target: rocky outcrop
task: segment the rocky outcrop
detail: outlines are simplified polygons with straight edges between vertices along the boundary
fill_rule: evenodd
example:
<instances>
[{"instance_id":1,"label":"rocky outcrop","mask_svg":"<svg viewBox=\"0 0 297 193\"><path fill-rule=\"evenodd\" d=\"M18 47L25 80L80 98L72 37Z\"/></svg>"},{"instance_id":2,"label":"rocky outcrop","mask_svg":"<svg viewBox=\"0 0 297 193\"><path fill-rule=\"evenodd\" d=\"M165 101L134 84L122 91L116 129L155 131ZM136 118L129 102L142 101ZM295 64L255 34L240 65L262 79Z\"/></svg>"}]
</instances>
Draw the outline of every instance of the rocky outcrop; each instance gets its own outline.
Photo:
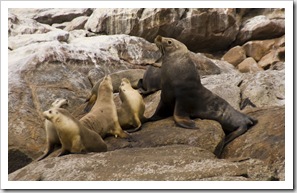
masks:
<instances>
[{"instance_id":1,"label":"rocky outcrop","mask_svg":"<svg viewBox=\"0 0 297 193\"><path fill-rule=\"evenodd\" d=\"M285 173L284 158L285 57L284 20L284 10L280 9L111 9L57 9L10 9L8 17L9 46L8 61L8 112L9 180L284 180ZM70 102L69 111L77 117L82 117L85 101L93 87L104 75L109 74L134 77L136 83L147 67L160 59L161 53L152 41L156 35L170 36L184 42L191 51L191 56L196 65L201 77L201 81L204 86L230 103L236 109L258 119L258 124L250 129L247 133L232 142L221 152L224 133L219 123L211 120L195 120L200 129L192 130L177 127L171 117L155 122L144 123L141 130L131 134L132 140L109 137L105 138L109 151L105 153L90 153L82 155L72 155L56 158L58 150L40 162L31 162L41 155L45 148L45 137L43 111L48 109L52 101L59 97L67 98ZM161 90L144 97L146 107L145 116L150 117L155 111L159 101ZM260 69L254 70L253 66L240 64L248 59ZM272 27L276 29L270 36L259 36L269 31ZM114 93L115 103L120 106L118 94ZM271 146L275 139L277 146ZM221 153L222 159L215 158ZM196 53L201 50L208 53Z\"/></svg>"},{"instance_id":2,"label":"rocky outcrop","mask_svg":"<svg viewBox=\"0 0 297 193\"><path fill-rule=\"evenodd\" d=\"M281 169L284 168L285 160L285 107L273 107L271 108L263 109L259 109L251 113L252 116L257 117L260 124L258 124L251 129L244 135L241 136L236 139L230 144L226 146L222 155L222 158L227 159L231 158L246 157L263 160L267 164L271 165L277 175L275 176L281 180L285 180Z\"/></svg>"},{"instance_id":3,"label":"rocky outcrop","mask_svg":"<svg viewBox=\"0 0 297 193\"><path fill-rule=\"evenodd\" d=\"M95 10L86 24L86 29L94 32L106 34L129 34L129 35L142 37L151 42L158 34L164 36L175 38L185 43L191 51L204 50L220 50L229 46L235 39L238 32L238 27L235 21L235 9L174 9L160 8L154 9L97 9ZM202 26L209 26L206 28L200 26Z\"/></svg>"},{"instance_id":4,"label":"rocky outcrop","mask_svg":"<svg viewBox=\"0 0 297 193\"><path fill-rule=\"evenodd\" d=\"M250 72L254 72L271 69L275 69L276 64L283 67L285 59L285 48L284 35L283 37L272 39L266 40L262 40L250 41L246 43L242 46L236 46L232 48L223 55L222 60L226 61L234 65L241 72L245 73Z\"/></svg>"},{"instance_id":5,"label":"rocky outcrop","mask_svg":"<svg viewBox=\"0 0 297 193\"><path fill-rule=\"evenodd\" d=\"M51 25L52 24L57 23L61 23L69 21L71 21L76 18L80 16L88 16L92 14L93 10L89 8L85 8L79 9L76 8L72 9L67 8L63 9L62 8L58 9L48 8L35 9L29 8L24 8L20 9L16 8L11 8L13 9L9 9L9 12L14 14L32 19L36 20L37 22Z\"/></svg>"},{"instance_id":6,"label":"rocky outcrop","mask_svg":"<svg viewBox=\"0 0 297 193\"><path fill-rule=\"evenodd\" d=\"M9 180L34 181L110 181L116 180L141 181L165 180L174 181L205 180L240 180L244 181L267 180L271 180L273 176L273 172L259 160L243 160L233 161L216 159L214 155L209 152L197 147L193 147L184 145L176 145L168 147L144 148L123 149L104 153L80 155L70 155L59 158L52 158L31 164L24 168L9 175Z\"/></svg>"}]
</instances>

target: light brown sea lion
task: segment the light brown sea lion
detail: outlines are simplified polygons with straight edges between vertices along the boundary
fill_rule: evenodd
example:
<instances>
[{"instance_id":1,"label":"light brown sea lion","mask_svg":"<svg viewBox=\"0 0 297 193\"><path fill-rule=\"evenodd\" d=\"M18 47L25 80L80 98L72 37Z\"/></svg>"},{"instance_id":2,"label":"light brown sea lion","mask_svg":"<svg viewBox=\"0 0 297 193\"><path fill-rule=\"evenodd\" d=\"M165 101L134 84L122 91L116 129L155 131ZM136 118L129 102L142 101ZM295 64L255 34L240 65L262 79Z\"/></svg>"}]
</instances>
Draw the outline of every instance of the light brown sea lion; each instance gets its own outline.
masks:
<instances>
[{"instance_id":1,"label":"light brown sea lion","mask_svg":"<svg viewBox=\"0 0 297 193\"><path fill-rule=\"evenodd\" d=\"M142 97L137 90L133 89L131 85L129 80L127 78L123 78L121 84L119 88L119 95L122 103L119 109L117 109L119 120L121 127L129 132L133 132L138 131L141 127L142 123L145 119L144 114L145 109L145 105Z\"/></svg>"},{"instance_id":2,"label":"light brown sea lion","mask_svg":"<svg viewBox=\"0 0 297 193\"><path fill-rule=\"evenodd\" d=\"M45 121L46 139L47 147L43 155L37 159L37 161L41 160L48 156L48 155L54 151L55 147L56 146L60 146L61 144L60 140L57 133L56 128L55 128L53 123L50 121L46 119ZM51 108L62 108L67 106L68 105L68 101L67 99L59 98L52 103Z\"/></svg>"},{"instance_id":3,"label":"light brown sea lion","mask_svg":"<svg viewBox=\"0 0 297 193\"><path fill-rule=\"evenodd\" d=\"M98 88L96 100L94 105L90 112L80 119L80 121L83 125L89 129L94 131L100 135L103 139L107 134L113 135L116 137L118 136L122 138L126 138L131 137L124 131L123 131L119 123L116 107L113 98L113 89L111 77L110 75L104 77Z\"/></svg>"},{"instance_id":4,"label":"light brown sea lion","mask_svg":"<svg viewBox=\"0 0 297 193\"><path fill-rule=\"evenodd\" d=\"M75 153L98 152L103 152L107 151L107 146L103 140L100 135L93 131L88 129L85 127L65 109L59 108L53 108L43 112L44 117L53 123L54 127L55 127L60 140L62 145L61 151L58 157L69 153Z\"/></svg>"},{"instance_id":5,"label":"light brown sea lion","mask_svg":"<svg viewBox=\"0 0 297 193\"><path fill-rule=\"evenodd\" d=\"M131 85L133 88L137 88L138 81L142 78L145 71L142 69L131 69L127 70L124 70L120 71L110 74L112 80L113 92L117 92L119 91L118 89L121 83L122 78L126 78L130 81ZM101 78L93 87L90 95L86 100L87 105L86 106L84 110L85 112L89 112L95 103L97 98L98 89L100 84L104 78Z\"/></svg>"},{"instance_id":6,"label":"light brown sea lion","mask_svg":"<svg viewBox=\"0 0 297 193\"><path fill-rule=\"evenodd\" d=\"M150 119L155 121L173 115L176 124L185 128L198 128L192 118L210 119L218 121L226 134L225 145L237 137L246 132L249 127L255 125L258 121L236 110L226 101L205 88L201 83L199 74L194 64L189 55L189 52L186 46L182 43L174 39L157 36L155 42L162 52L161 83L161 98L155 113Z\"/></svg>"}]
</instances>

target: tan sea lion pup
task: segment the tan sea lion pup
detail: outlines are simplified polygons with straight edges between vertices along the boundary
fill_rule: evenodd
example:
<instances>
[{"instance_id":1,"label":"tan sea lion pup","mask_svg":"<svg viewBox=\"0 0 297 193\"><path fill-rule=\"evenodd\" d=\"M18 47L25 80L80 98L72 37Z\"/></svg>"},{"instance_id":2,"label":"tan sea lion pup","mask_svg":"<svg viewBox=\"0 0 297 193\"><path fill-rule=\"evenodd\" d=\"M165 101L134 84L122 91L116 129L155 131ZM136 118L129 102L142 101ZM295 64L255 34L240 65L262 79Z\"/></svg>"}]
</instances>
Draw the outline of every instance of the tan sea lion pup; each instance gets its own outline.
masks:
<instances>
[{"instance_id":1,"label":"tan sea lion pup","mask_svg":"<svg viewBox=\"0 0 297 193\"><path fill-rule=\"evenodd\" d=\"M258 121L236 110L226 101L205 88L201 83L198 71L189 55L189 52L186 46L182 43L174 39L157 36L155 42L162 52L161 83L161 99L154 115L149 119L155 121L173 115L176 124L185 128L198 128L192 118L210 119L218 121L226 134L225 145L248 130L248 128L256 124Z\"/></svg>"},{"instance_id":2,"label":"tan sea lion pup","mask_svg":"<svg viewBox=\"0 0 297 193\"><path fill-rule=\"evenodd\" d=\"M116 137L126 138L131 137L124 131L123 131L119 123L118 118L116 107L113 98L113 88L111 78L109 75L105 76L99 86L97 96L98 96L95 103L90 112L80 119L80 122L87 128L96 132L103 138L108 134L114 135Z\"/></svg>"},{"instance_id":3,"label":"tan sea lion pup","mask_svg":"<svg viewBox=\"0 0 297 193\"><path fill-rule=\"evenodd\" d=\"M130 82L133 88L138 88L137 85L139 80L142 78L145 71L141 69L131 69L129 70L123 70L110 74L112 80L113 92L117 92L119 91L118 89L121 83L122 78L127 78ZM104 78L101 78L93 87L90 95L86 100L87 105L86 106L84 110L85 112L89 112L93 106L96 101L97 97L98 89L100 84Z\"/></svg>"},{"instance_id":4,"label":"tan sea lion pup","mask_svg":"<svg viewBox=\"0 0 297 193\"><path fill-rule=\"evenodd\" d=\"M46 135L46 139L47 147L45 152L42 156L37 159L37 161L41 160L48 156L48 155L54 151L55 147L56 146L61 145L61 143L56 130L52 122L46 119L45 122ZM52 103L51 108L63 108L68 105L68 101L67 99L59 98Z\"/></svg>"},{"instance_id":5,"label":"tan sea lion pup","mask_svg":"<svg viewBox=\"0 0 297 193\"><path fill-rule=\"evenodd\" d=\"M119 122L122 128L128 131L129 132L133 132L138 131L141 127L142 122L145 121L144 113L145 109L145 105L142 97L137 90L133 89L131 85L129 80L127 78L123 78L121 82L121 84L119 88L119 95L122 102L121 106L120 107L117 111L118 112Z\"/></svg>"},{"instance_id":6,"label":"tan sea lion pup","mask_svg":"<svg viewBox=\"0 0 297 193\"><path fill-rule=\"evenodd\" d=\"M54 127L55 127L60 140L62 145L61 152L58 156L61 156L70 153L75 153L98 152L107 152L107 146L103 140L100 135L93 131L88 129L85 127L65 109L59 108L53 108L43 112L44 117L53 123Z\"/></svg>"}]
</instances>

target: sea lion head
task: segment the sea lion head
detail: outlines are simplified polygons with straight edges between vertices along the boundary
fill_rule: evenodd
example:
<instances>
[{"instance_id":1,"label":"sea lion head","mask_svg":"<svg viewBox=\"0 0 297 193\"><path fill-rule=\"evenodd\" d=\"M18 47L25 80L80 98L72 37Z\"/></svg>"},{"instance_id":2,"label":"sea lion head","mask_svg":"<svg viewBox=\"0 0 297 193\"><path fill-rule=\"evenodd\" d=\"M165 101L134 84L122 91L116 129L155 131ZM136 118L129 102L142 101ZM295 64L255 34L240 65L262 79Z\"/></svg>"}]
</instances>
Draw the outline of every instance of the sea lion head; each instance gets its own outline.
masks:
<instances>
[{"instance_id":1,"label":"sea lion head","mask_svg":"<svg viewBox=\"0 0 297 193\"><path fill-rule=\"evenodd\" d=\"M58 98L52 103L52 107L61 108L66 108L64 107L68 106L68 100L63 98Z\"/></svg>"},{"instance_id":2,"label":"sea lion head","mask_svg":"<svg viewBox=\"0 0 297 193\"><path fill-rule=\"evenodd\" d=\"M113 91L113 89L111 77L112 76L109 75L105 76L99 86L98 92L100 93L101 91L99 90L104 90Z\"/></svg>"},{"instance_id":3,"label":"sea lion head","mask_svg":"<svg viewBox=\"0 0 297 193\"><path fill-rule=\"evenodd\" d=\"M48 110L43 112L43 116L48 120L54 123L58 123L62 121L61 120L65 119L65 117L69 117L71 116L69 112L66 110L62 108L52 108Z\"/></svg>"},{"instance_id":4,"label":"sea lion head","mask_svg":"<svg viewBox=\"0 0 297 193\"><path fill-rule=\"evenodd\" d=\"M160 49L163 55L167 54L176 53L187 53L188 51L187 47L182 43L172 38L163 37L159 35L155 38L155 40L154 41L159 49Z\"/></svg>"},{"instance_id":5,"label":"sea lion head","mask_svg":"<svg viewBox=\"0 0 297 193\"><path fill-rule=\"evenodd\" d=\"M121 83L121 85L119 87L119 91L120 95L127 90L127 89L132 88L130 81L126 78L122 78Z\"/></svg>"},{"instance_id":6,"label":"sea lion head","mask_svg":"<svg viewBox=\"0 0 297 193\"><path fill-rule=\"evenodd\" d=\"M55 108L51 108L53 109L50 109L46 111L43 112L43 116L48 120L50 121L54 121L54 119L59 113L57 109Z\"/></svg>"}]
</instances>

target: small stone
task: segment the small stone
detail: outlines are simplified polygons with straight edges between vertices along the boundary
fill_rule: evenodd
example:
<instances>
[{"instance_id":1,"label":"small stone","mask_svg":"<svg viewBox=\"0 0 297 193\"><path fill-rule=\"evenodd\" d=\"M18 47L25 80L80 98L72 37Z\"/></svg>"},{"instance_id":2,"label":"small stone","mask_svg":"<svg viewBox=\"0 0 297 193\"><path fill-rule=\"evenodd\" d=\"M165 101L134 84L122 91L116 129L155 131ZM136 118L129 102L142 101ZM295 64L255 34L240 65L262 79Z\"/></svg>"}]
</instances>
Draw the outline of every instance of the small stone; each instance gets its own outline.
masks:
<instances>
[{"instance_id":1,"label":"small stone","mask_svg":"<svg viewBox=\"0 0 297 193\"><path fill-rule=\"evenodd\" d=\"M250 57L246 59L237 66L238 70L243 73L252 72L256 72L264 70L260 67L259 66L257 62L251 57Z\"/></svg>"},{"instance_id":2,"label":"small stone","mask_svg":"<svg viewBox=\"0 0 297 193\"><path fill-rule=\"evenodd\" d=\"M232 63L235 67L241 62L245 59L246 59L246 54L244 49L240 46L236 46L232 48L222 57L222 60L224 60L230 63L231 65Z\"/></svg>"}]
</instances>

